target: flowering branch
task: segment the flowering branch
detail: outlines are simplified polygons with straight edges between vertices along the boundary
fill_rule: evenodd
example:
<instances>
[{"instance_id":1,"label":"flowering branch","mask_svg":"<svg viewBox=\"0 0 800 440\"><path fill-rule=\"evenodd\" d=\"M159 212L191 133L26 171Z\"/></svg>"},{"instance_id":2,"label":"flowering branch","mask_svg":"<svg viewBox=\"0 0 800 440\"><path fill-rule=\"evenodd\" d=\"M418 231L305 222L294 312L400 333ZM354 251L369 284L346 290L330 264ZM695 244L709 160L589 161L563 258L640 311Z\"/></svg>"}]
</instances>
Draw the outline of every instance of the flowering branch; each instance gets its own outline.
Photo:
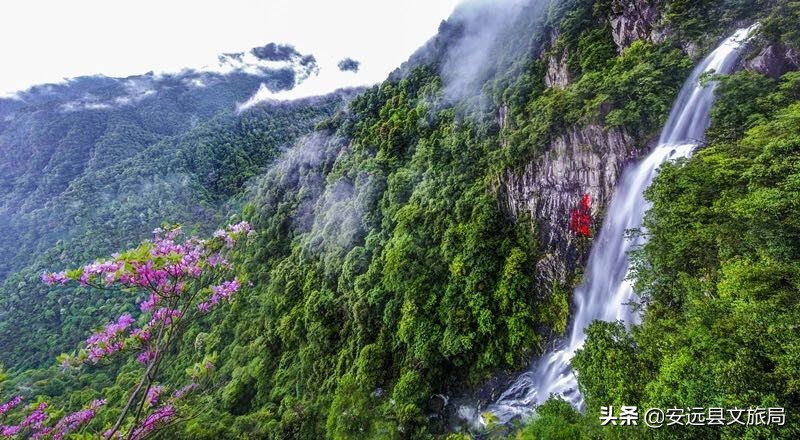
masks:
<instances>
[{"instance_id":1,"label":"flowering branch","mask_svg":"<svg viewBox=\"0 0 800 440\"><path fill-rule=\"evenodd\" d=\"M142 313L137 319L127 312L94 333L86 340L85 347L74 356L63 355L59 358L62 368L68 369L86 364L96 364L122 353L133 353L144 368L141 378L131 391L114 425L103 434L107 438L122 438L122 427L128 425L126 439L143 439L179 419L174 403L178 399L196 389L198 377L193 374L192 382L173 393L171 398L164 400L164 386L155 384L159 370L171 345L180 338L190 323L224 303L230 302L243 285L233 274L233 265L224 257L242 240L253 233L248 222L241 222L216 231L212 239L203 241L193 236L180 242L181 229L177 227L154 230L154 240L143 242L139 247L73 270L42 274L42 281L50 286L76 282L84 286L106 289L136 290L145 292L145 299L138 303ZM54 438L91 419L104 401L96 401L86 408L63 419L51 427L44 427L46 403L42 403L18 426L0 427L0 435L15 436L23 429L32 429L34 437L48 436ZM0 407L0 416L18 405L22 399L15 398ZM214 364L206 359L200 367L193 370L198 376L212 369Z\"/></svg>"}]
</instances>

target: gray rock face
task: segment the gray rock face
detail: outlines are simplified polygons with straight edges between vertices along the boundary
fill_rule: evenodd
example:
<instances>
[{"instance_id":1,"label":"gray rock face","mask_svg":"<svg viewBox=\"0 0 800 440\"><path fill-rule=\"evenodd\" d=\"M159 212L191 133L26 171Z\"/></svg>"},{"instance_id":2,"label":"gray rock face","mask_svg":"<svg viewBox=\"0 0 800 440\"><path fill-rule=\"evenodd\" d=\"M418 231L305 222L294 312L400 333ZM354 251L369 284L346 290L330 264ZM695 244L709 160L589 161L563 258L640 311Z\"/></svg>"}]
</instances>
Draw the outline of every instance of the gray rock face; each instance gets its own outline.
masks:
<instances>
[{"instance_id":1,"label":"gray rock face","mask_svg":"<svg viewBox=\"0 0 800 440\"><path fill-rule=\"evenodd\" d=\"M661 12L654 1L630 0L615 0L612 6L615 14L611 19L613 38L619 50L626 48L635 41L642 40L653 42L661 41L665 35L663 31L659 29L659 24L662 20Z\"/></svg>"},{"instance_id":2,"label":"gray rock face","mask_svg":"<svg viewBox=\"0 0 800 440\"><path fill-rule=\"evenodd\" d=\"M552 144L550 150L521 170L507 172L501 177L499 191L504 210L515 219L528 212L535 222L543 255L536 268L537 287L543 292L548 291L556 282L562 284L569 283L578 267L582 266L588 254L589 246L579 246L583 239L570 229L571 212L579 207L584 195L589 195L592 203L592 228L600 227L599 217L612 195L620 174L626 164L637 157L639 153L631 136L619 129L606 130L599 126L592 126L571 129L567 134L557 137Z\"/></svg>"},{"instance_id":3,"label":"gray rock face","mask_svg":"<svg viewBox=\"0 0 800 440\"><path fill-rule=\"evenodd\" d=\"M796 52L779 44L770 44L762 49L757 55L746 63L745 67L773 78L777 78L781 76L786 72L800 68L800 61Z\"/></svg>"},{"instance_id":4,"label":"gray rock face","mask_svg":"<svg viewBox=\"0 0 800 440\"><path fill-rule=\"evenodd\" d=\"M500 107L498 112L497 121L496 121L502 131L507 125L508 121L508 110L509 112L508 105L505 105L505 104Z\"/></svg>"},{"instance_id":5,"label":"gray rock face","mask_svg":"<svg viewBox=\"0 0 800 440\"><path fill-rule=\"evenodd\" d=\"M548 67L544 79L545 85L548 87L554 87L565 88L569 85L570 81L569 73L567 64L568 54L565 52L559 56L553 55L548 55Z\"/></svg>"}]
</instances>

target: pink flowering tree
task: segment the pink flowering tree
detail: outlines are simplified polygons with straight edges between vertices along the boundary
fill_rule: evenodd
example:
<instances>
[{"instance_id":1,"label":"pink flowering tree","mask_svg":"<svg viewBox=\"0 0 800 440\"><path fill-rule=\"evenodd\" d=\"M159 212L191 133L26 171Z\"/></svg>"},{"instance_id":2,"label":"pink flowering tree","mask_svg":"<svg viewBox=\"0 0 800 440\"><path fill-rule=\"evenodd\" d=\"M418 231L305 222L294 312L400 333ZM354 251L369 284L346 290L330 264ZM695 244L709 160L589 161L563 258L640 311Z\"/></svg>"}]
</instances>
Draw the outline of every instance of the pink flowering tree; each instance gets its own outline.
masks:
<instances>
[{"instance_id":1,"label":"pink flowering tree","mask_svg":"<svg viewBox=\"0 0 800 440\"><path fill-rule=\"evenodd\" d=\"M114 424L103 433L105 438L143 439L181 420L182 416L177 409L177 401L195 390L203 379L213 368L213 360L207 358L191 368L190 382L169 392L167 386L157 383L159 371L169 359L167 353L181 338L184 331L192 322L232 299L243 286L227 258L228 254L251 233L250 224L242 222L219 230L208 241L192 237L181 240L182 233L179 227L155 229L153 240L145 241L138 247L77 269L42 275L42 281L49 285L75 283L99 289L115 289L124 294L139 295L141 313L136 316L125 313L93 333L77 353L60 356L59 361L63 369L101 364L117 356L134 356L142 366L141 377L130 391ZM0 437L60 438L88 423L106 402L101 400L92 402L83 409L56 421L49 421L44 402L28 407L27 415L19 423L0 426ZM0 406L0 418L15 408L21 407L22 398L15 397Z\"/></svg>"}]
</instances>

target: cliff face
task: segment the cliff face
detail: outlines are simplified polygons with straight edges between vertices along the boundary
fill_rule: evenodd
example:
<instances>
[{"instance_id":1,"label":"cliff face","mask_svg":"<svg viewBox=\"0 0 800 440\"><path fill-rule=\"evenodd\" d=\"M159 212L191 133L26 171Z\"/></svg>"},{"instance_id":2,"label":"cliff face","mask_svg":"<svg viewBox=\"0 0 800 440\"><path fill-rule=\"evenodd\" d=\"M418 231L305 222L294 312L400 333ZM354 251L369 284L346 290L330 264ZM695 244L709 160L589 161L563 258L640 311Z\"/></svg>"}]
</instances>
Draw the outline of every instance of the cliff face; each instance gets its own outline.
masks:
<instances>
[{"instance_id":1,"label":"cliff face","mask_svg":"<svg viewBox=\"0 0 800 440\"><path fill-rule=\"evenodd\" d=\"M549 88L555 87L564 88L568 86L570 82L569 70L567 65L568 55L565 51L561 55L548 55L548 65L544 79L545 85Z\"/></svg>"},{"instance_id":2,"label":"cliff face","mask_svg":"<svg viewBox=\"0 0 800 440\"><path fill-rule=\"evenodd\" d=\"M499 188L504 209L515 219L526 213L535 219L543 255L536 267L536 281L540 289L550 290L555 283L563 285L570 283L577 268L581 266L587 256L589 247L581 244L585 239L570 229L571 212L579 207L585 194L590 197L593 227L599 227L599 215L610 200L621 172L627 163L639 156L642 150L636 148L633 138L624 131L616 129L608 130L595 124L584 127L574 127L565 134L557 137L552 144L550 150L518 171L508 171L502 176Z\"/></svg>"},{"instance_id":3,"label":"cliff face","mask_svg":"<svg viewBox=\"0 0 800 440\"><path fill-rule=\"evenodd\" d=\"M571 216L580 206L585 194L591 201L592 232L596 232L601 225L604 210L611 198L620 175L625 166L646 154L650 146L647 141L636 141L632 135L623 129L609 129L600 125L572 126L566 133L556 137L543 155L519 168L506 170L501 177L498 186L502 208L514 220L526 215L533 219L539 239L541 257L536 266L536 288L541 292L549 292L557 284L570 288L574 280L574 276L584 264L591 246L591 238L585 238L571 228ZM674 34L656 0L631 1L614 0L608 20L617 51L621 52L635 42L640 40L656 44L661 43ZM776 43L753 44L751 56L741 66L776 78L800 65L800 57L796 51ZM570 77L567 50L555 52L544 48L541 55L546 64L543 81L546 87L567 88L574 79ZM701 55L697 41L675 41L690 58L697 58ZM554 29L549 36L549 47L556 47L560 32ZM505 116L505 108L501 116L501 126Z\"/></svg>"},{"instance_id":4,"label":"cliff face","mask_svg":"<svg viewBox=\"0 0 800 440\"><path fill-rule=\"evenodd\" d=\"M660 42L667 33L662 27L663 21L661 12L654 1L615 0L612 5L613 14L610 18L613 38L619 50L623 49L631 45L634 41L641 40L652 42Z\"/></svg>"},{"instance_id":5,"label":"cliff face","mask_svg":"<svg viewBox=\"0 0 800 440\"><path fill-rule=\"evenodd\" d=\"M503 210L515 220L526 214L535 220L542 255L536 266L537 289L541 292L550 292L556 284L571 287L575 274L584 263L590 249L587 239L570 229L571 216L587 194L591 203L592 230L599 228L603 210L610 200L621 172L628 163L637 159L647 150L646 146L638 145L632 136L622 129L608 129L599 125L574 126L564 134L556 137L546 153L517 170L507 170L500 179L498 189ZM609 18L614 42L620 52L638 40L659 43L670 33L663 23L663 17L655 2L615 0L612 6L613 13ZM568 52L555 53L545 50L544 55L547 61L544 82L547 87L567 88L571 81L567 64ZM549 37L549 46L553 48L560 34L555 29ZM505 110L501 110L500 121L504 126Z\"/></svg>"}]
</instances>

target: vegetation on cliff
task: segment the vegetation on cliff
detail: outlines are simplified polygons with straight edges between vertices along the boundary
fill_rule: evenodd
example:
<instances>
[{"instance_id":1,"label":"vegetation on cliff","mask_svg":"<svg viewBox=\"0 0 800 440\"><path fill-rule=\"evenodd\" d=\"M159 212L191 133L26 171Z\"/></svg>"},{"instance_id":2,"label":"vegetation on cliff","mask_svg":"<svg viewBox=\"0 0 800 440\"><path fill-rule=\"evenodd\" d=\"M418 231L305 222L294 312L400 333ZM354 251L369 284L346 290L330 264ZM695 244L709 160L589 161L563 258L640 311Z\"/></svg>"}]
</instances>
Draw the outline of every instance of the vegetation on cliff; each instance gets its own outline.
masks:
<instances>
[{"instance_id":1,"label":"vegetation on cliff","mask_svg":"<svg viewBox=\"0 0 800 440\"><path fill-rule=\"evenodd\" d=\"M717 38L738 20L764 18L765 38L795 45L796 34L783 9L797 12L796 2L764 2L765 9L742 8L742 2L658 2L676 34L657 42L637 41L624 48L616 47L610 20L624 1L564 0L545 10L535 1L485 23L502 24L487 47L468 46L483 64L468 78L453 75L452 53L467 53L461 45L486 16L464 12L442 26L441 34L387 81L367 90L336 112L336 101L323 101L316 107L270 107L236 118L232 126L209 124L146 149L107 173L125 181L141 162L155 176L163 176L162 159L183 164L199 197L174 206L220 204L238 193L242 216L257 233L248 246L231 255L241 277L254 283L224 310L214 310L188 327L168 353L171 361L153 381L176 384L199 359L214 359L209 388L192 399L193 416L160 432L175 438L422 438L447 434L445 396L479 386L499 370L517 370L567 327L570 301L563 287L541 286L533 273L541 257L538 219L526 214L514 220L501 210L496 189L499 176L540 156L555 137L572 127L593 124L631 132L641 150L658 132L693 61L682 49L687 40L708 33ZM540 417L519 433L520 438L663 436L797 436L791 429L767 431L713 430L601 430L595 422L601 405L740 405L786 406L789 414L798 409L796 319L798 279L797 166L800 78L793 72L776 81L747 71L723 79L707 146L690 160L666 166L648 194L654 205L646 220L650 243L637 253L636 282L648 311L631 335L619 324L598 322L589 329L587 345L574 361L587 405L586 416L553 399L540 409ZM88 329L134 308L133 302L119 301L113 293L63 295L31 283L57 253L65 263L84 262L126 244L127 237L102 242L91 231L123 226L142 205L131 204L98 219L83 231L86 237L57 248L28 272L6 280L1 336L11 348L5 358L13 373L2 385L5 393L45 399L65 411L78 411L94 398L109 397L92 426L99 432L121 411L125 393L139 376L141 365L134 359L117 359L105 368L64 375L42 361L54 352L69 351ZM551 57L565 55L568 83L548 88L543 80ZM331 115L293 147L278 155L282 140L298 138L323 114ZM158 204L159 185L142 189L145 204ZM241 197L242 184L269 164L269 170ZM587 237L600 221L581 221L574 233ZM159 214L195 227L197 218ZM24 326L36 329L12 342L16 331ZM728 11L721 22L708 23L718 10ZM23 347L45 348L26 357Z\"/></svg>"}]
</instances>

